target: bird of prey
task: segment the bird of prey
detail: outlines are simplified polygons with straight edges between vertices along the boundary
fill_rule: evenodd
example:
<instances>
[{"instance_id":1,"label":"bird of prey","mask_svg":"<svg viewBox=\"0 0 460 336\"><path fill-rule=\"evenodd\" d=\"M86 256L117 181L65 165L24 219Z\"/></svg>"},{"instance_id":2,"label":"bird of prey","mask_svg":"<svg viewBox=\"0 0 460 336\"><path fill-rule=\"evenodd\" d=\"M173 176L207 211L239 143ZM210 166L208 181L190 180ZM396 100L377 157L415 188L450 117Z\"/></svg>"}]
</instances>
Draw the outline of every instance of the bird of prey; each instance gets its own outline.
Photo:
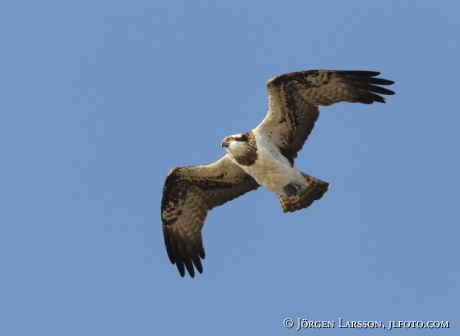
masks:
<instances>
[{"instance_id":1,"label":"bird of prey","mask_svg":"<svg viewBox=\"0 0 460 336\"><path fill-rule=\"evenodd\" d=\"M329 184L302 172L294 166L294 160L310 134L319 115L318 106L327 106L340 102L371 104L375 102L386 103L382 95L394 95L393 91L386 89L381 85L390 85L395 82L377 77L380 73L372 71L351 71L311 70L289 73L275 77L267 81L268 103L268 112L262 122L255 128L244 134L237 134L225 137L221 144L226 150L226 154L216 162L204 165L177 167L171 169L167 175L164 185L161 206L162 225L166 250L171 263L176 265L180 275L184 278L185 268L193 279L195 273L194 266L200 274L203 270L201 259L205 258L201 233L208 211L262 186L276 194L284 212L292 212L306 208L319 199L327 192Z\"/></svg>"}]
</instances>

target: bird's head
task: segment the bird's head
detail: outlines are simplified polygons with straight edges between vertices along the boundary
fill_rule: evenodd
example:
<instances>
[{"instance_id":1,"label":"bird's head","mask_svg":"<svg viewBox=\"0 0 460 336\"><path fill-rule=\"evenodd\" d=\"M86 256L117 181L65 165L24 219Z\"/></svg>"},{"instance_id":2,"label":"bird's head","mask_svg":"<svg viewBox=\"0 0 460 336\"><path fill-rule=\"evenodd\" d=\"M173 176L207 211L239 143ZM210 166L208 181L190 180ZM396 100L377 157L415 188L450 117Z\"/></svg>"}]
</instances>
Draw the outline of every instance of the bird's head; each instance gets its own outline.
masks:
<instances>
[{"instance_id":1,"label":"bird's head","mask_svg":"<svg viewBox=\"0 0 460 336\"><path fill-rule=\"evenodd\" d=\"M229 136L225 137L222 141L221 146L226 148L227 152L233 156L236 157L243 155L247 150L248 146L248 138L247 134L236 134Z\"/></svg>"}]
</instances>

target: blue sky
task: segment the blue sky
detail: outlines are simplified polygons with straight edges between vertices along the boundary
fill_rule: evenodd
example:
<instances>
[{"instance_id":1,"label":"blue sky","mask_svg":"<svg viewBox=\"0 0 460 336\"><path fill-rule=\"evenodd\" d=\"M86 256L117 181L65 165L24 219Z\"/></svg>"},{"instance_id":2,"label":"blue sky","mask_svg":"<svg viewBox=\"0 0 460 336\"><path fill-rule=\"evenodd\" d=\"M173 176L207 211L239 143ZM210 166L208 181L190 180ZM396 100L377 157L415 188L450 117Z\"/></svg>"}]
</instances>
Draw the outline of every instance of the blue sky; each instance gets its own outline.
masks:
<instances>
[{"instance_id":1,"label":"blue sky","mask_svg":"<svg viewBox=\"0 0 460 336\"><path fill-rule=\"evenodd\" d=\"M130 1L5 1L0 4L0 252L0 335L234 335L353 334L353 329L300 330L283 328L283 319L378 321L450 321L450 329L436 330L432 334L458 334L460 305L459 224L460 119L458 110L460 42L459 2L451 1L330 1L172 2ZM182 278L166 256L160 221L160 202L164 178L171 167L214 162L225 153L219 144L224 136L249 131L263 119L267 106L265 83L271 77L288 72L322 68L346 70L375 70L396 83L386 104L340 104L321 109L320 119L295 164L303 171L332 184L327 194L307 210L284 215L275 196L262 188L210 212L203 231L205 251L204 274ZM419 329L403 329L406 334L421 334ZM370 334L382 332L377 329L364 331Z\"/></svg>"}]
</instances>

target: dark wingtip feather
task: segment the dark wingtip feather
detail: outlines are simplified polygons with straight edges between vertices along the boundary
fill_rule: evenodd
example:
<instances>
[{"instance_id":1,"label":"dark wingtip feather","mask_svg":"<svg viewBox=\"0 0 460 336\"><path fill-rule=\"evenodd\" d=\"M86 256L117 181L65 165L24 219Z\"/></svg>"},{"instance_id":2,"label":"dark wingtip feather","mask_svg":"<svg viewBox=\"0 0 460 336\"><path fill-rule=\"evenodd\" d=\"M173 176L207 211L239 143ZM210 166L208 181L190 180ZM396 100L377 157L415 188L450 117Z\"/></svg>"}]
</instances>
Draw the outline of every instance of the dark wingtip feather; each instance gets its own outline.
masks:
<instances>
[{"instance_id":1,"label":"dark wingtip feather","mask_svg":"<svg viewBox=\"0 0 460 336\"><path fill-rule=\"evenodd\" d=\"M205 259L205 252L203 247L202 244L199 252L199 256L202 258L200 259Z\"/></svg>"},{"instance_id":2,"label":"dark wingtip feather","mask_svg":"<svg viewBox=\"0 0 460 336\"><path fill-rule=\"evenodd\" d=\"M185 266L190 276L193 278L195 274L193 265L191 261L192 260L184 260Z\"/></svg>"},{"instance_id":3,"label":"dark wingtip feather","mask_svg":"<svg viewBox=\"0 0 460 336\"><path fill-rule=\"evenodd\" d=\"M203 272L203 269L200 258L197 254L194 254L192 257L193 265L194 263L195 267L200 274Z\"/></svg>"},{"instance_id":4,"label":"dark wingtip feather","mask_svg":"<svg viewBox=\"0 0 460 336\"><path fill-rule=\"evenodd\" d=\"M341 82L352 87L359 92L357 102L365 104L371 104L375 102L385 103L385 99L380 95L394 95L396 92L380 86L378 85L390 85L394 84L394 81L381 78L376 78L374 77L380 75L380 72L372 71L339 71L337 72L341 80Z\"/></svg>"},{"instance_id":5,"label":"dark wingtip feather","mask_svg":"<svg viewBox=\"0 0 460 336\"><path fill-rule=\"evenodd\" d=\"M356 77L375 77L381 74L380 73L380 72L375 71L359 70L354 70L346 71L348 70L342 71L344 70L339 70L335 72L337 72L342 75Z\"/></svg>"},{"instance_id":6,"label":"dark wingtip feather","mask_svg":"<svg viewBox=\"0 0 460 336\"><path fill-rule=\"evenodd\" d=\"M185 272L184 265L182 262L183 261L176 261L176 265L179 272L182 278L183 277L185 276Z\"/></svg>"},{"instance_id":7,"label":"dark wingtip feather","mask_svg":"<svg viewBox=\"0 0 460 336\"><path fill-rule=\"evenodd\" d=\"M368 79L368 83L372 84L383 85L391 85L395 83L394 81L389 80L381 78L374 78L372 77Z\"/></svg>"},{"instance_id":8,"label":"dark wingtip feather","mask_svg":"<svg viewBox=\"0 0 460 336\"><path fill-rule=\"evenodd\" d=\"M368 91L380 94L389 95L393 95L395 94L394 91L376 85L368 84L366 87L366 88Z\"/></svg>"}]
</instances>

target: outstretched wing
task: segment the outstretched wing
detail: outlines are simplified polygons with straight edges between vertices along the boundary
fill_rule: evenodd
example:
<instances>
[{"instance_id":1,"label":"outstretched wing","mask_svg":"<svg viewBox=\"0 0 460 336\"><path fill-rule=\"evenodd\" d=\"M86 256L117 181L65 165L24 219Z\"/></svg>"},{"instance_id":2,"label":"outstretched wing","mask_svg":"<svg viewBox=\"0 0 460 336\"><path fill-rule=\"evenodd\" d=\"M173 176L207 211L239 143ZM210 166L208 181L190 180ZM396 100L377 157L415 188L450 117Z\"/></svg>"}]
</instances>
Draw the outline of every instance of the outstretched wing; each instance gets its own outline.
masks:
<instances>
[{"instance_id":1,"label":"outstretched wing","mask_svg":"<svg viewBox=\"0 0 460 336\"><path fill-rule=\"evenodd\" d=\"M278 76L268 80L267 85L269 108L265 118L254 131L261 133L271 138L274 143L281 149L282 154L286 156L292 163L297 154L302 148L314 126L319 114L318 106L327 106L340 102L371 104L375 102L385 103L384 98L378 94L393 96L394 92L378 85L390 85L395 82L375 77L381 73L369 71L344 71L322 70L311 70L290 73Z\"/></svg>"},{"instance_id":2,"label":"outstretched wing","mask_svg":"<svg viewBox=\"0 0 460 336\"><path fill-rule=\"evenodd\" d=\"M195 276L193 264L198 271L202 273L201 259L205 258L201 231L208 211L259 187L257 182L241 168L232 162L227 154L223 158L211 164L198 166L176 167L170 170L167 176L163 190L161 206L162 225L166 249L171 263L176 265L182 278L185 274L184 264L191 277Z\"/></svg>"}]
</instances>

